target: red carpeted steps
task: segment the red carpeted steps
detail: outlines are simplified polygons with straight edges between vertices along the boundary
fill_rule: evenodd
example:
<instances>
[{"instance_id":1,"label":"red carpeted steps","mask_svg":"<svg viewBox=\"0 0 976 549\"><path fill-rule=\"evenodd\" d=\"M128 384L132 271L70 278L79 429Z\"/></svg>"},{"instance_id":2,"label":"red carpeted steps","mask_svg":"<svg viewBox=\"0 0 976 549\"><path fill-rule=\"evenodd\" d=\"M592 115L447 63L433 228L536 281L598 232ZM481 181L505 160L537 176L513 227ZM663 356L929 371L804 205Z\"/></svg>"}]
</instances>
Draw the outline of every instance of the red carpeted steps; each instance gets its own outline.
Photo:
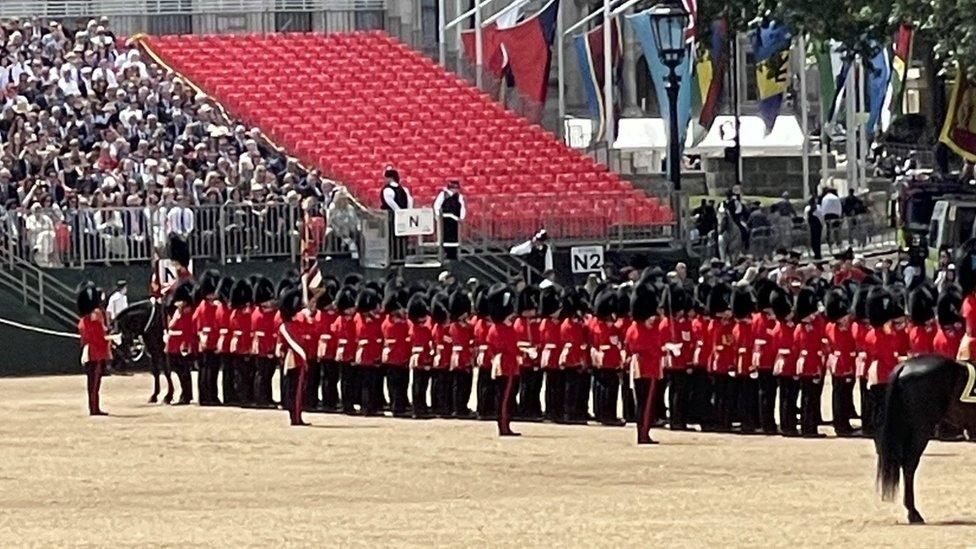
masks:
<instances>
[{"instance_id":1,"label":"red carpeted steps","mask_svg":"<svg viewBox=\"0 0 976 549\"><path fill-rule=\"evenodd\" d=\"M419 205L429 205L448 178L459 178L469 203L469 225L495 238L522 238L544 225L557 237L602 236L618 228L659 226L672 223L671 210L584 155L567 147L553 135L506 110L474 86L381 32L343 34L201 35L150 37L148 46L168 64L210 94L247 123L256 126L298 158L344 184L366 205L378 206L383 167L395 165Z\"/></svg>"}]
</instances>

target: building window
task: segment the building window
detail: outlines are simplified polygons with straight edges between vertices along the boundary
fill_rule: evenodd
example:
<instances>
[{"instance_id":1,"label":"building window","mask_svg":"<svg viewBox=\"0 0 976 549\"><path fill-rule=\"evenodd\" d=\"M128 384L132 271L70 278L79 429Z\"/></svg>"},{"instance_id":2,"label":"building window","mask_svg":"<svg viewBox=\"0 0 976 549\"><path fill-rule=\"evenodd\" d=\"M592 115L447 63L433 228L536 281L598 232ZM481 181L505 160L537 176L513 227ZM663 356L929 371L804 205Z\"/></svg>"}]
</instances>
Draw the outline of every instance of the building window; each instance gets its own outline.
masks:
<instances>
[{"instance_id":1,"label":"building window","mask_svg":"<svg viewBox=\"0 0 976 549\"><path fill-rule=\"evenodd\" d=\"M285 12L275 12L275 28L276 32L310 32L312 28L311 13L307 12Z\"/></svg>"}]
</instances>

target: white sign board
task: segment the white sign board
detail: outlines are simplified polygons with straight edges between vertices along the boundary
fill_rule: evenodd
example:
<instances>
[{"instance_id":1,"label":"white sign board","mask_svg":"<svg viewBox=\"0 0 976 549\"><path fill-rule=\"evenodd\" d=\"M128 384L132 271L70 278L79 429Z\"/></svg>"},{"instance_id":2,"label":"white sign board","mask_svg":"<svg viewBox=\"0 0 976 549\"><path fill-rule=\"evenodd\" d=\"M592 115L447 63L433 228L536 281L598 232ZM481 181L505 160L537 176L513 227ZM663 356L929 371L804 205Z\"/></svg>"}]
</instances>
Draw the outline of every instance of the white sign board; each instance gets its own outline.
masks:
<instances>
[{"instance_id":1,"label":"white sign board","mask_svg":"<svg viewBox=\"0 0 976 549\"><path fill-rule=\"evenodd\" d=\"M433 210L430 208L414 208L395 211L394 230L396 236L413 236L430 235L434 233L435 227Z\"/></svg>"},{"instance_id":2,"label":"white sign board","mask_svg":"<svg viewBox=\"0 0 976 549\"><path fill-rule=\"evenodd\" d=\"M604 251L603 246L596 245L594 246L580 246L572 247L570 257L572 273L584 273L601 272L604 261Z\"/></svg>"}]
</instances>

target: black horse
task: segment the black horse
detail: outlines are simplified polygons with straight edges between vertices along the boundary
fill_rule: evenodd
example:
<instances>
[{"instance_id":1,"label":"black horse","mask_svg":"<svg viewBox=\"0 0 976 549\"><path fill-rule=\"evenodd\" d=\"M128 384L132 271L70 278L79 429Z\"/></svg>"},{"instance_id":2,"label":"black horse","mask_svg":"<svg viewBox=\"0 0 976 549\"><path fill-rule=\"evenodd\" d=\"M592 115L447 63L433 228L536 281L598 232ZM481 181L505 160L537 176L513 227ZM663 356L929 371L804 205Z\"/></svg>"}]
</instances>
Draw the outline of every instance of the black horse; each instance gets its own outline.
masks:
<instances>
[{"instance_id":1,"label":"black horse","mask_svg":"<svg viewBox=\"0 0 976 549\"><path fill-rule=\"evenodd\" d=\"M163 337L165 322L163 304L149 301L140 301L129 306L116 317L116 325L122 337L118 349L124 359L131 363L140 361L144 356L149 360L150 370L154 377L154 387L149 403L156 403L160 390L160 373L164 374L167 382L167 392L162 401L167 404L171 403L174 395L174 386L171 377L171 372L165 357Z\"/></svg>"},{"instance_id":2,"label":"black horse","mask_svg":"<svg viewBox=\"0 0 976 549\"><path fill-rule=\"evenodd\" d=\"M884 410L875 439L878 456L877 478L883 499L890 501L896 494L901 472L904 476L904 505L908 511L909 523L923 523L924 519L915 507L914 488L914 477L921 457L938 424L943 421L956 427L970 429L976 427L976 403L964 402L960 399L966 391L969 378L968 367L958 362L935 355L925 355L908 360L892 374L885 397Z\"/></svg>"}]
</instances>

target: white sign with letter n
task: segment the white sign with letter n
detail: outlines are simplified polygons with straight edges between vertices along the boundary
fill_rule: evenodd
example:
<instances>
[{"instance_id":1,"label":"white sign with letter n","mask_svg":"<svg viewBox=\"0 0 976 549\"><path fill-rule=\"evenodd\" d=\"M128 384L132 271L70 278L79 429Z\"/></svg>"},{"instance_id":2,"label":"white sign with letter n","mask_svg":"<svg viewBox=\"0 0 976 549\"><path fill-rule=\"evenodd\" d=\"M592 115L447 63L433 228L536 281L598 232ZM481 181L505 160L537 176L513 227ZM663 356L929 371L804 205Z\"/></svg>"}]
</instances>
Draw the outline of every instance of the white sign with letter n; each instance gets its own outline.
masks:
<instances>
[{"instance_id":1,"label":"white sign with letter n","mask_svg":"<svg viewBox=\"0 0 976 549\"><path fill-rule=\"evenodd\" d=\"M413 208L398 210L395 213L394 234L397 236L413 236L430 235L434 233L434 217L432 208Z\"/></svg>"},{"instance_id":2,"label":"white sign with letter n","mask_svg":"<svg viewBox=\"0 0 976 549\"><path fill-rule=\"evenodd\" d=\"M585 273L600 272L603 266L604 260L604 250L603 246L597 245L592 246L576 246L571 248L571 253L570 257L571 263L571 268L573 273Z\"/></svg>"}]
</instances>

